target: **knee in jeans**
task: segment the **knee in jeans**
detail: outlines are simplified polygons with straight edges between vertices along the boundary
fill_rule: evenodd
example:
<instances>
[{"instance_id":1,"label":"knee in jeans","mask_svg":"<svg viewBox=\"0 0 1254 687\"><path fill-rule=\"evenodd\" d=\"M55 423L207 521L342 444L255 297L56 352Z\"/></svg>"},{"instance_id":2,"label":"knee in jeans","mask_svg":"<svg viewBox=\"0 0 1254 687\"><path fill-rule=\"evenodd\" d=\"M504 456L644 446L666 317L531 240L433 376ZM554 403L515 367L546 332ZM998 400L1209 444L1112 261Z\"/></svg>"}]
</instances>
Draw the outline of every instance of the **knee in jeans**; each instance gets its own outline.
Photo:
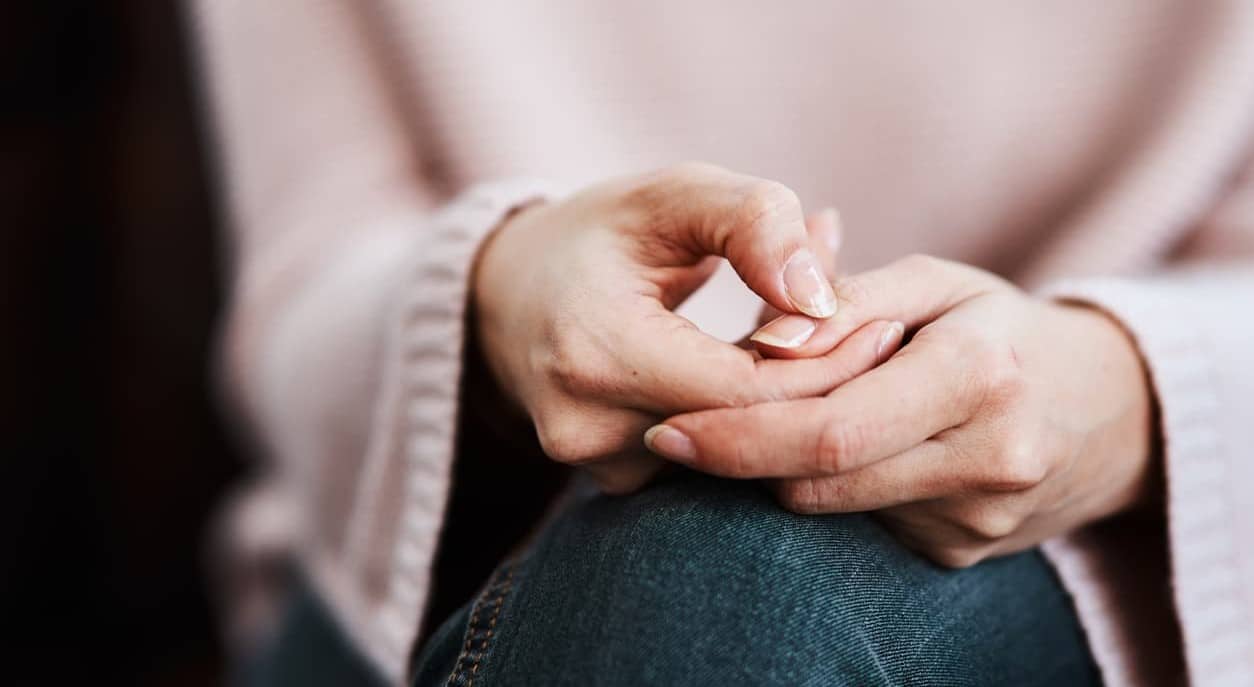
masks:
<instances>
[{"instance_id":1,"label":"knee in jeans","mask_svg":"<svg viewBox=\"0 0 1254 687\"><path fill-rule=\"evenodd\" d=\"M891 584L904 570L931 567L904 549L867 515L800 516L786 511L758 484L690 475L659 484L628 497L602 496L587 502L576 511L564 542L604 562L598 573L612 572L615 580L597 579L620 586L646 582L657 587L652 594L676 596L664 603L703 607L706 611L724 602L743 609L745 602L756 600L765 606L790 605L804 600L799 591L823 588L825 598L844 597L877 598L886 603L891 595L878 587ZM827 611L851 608L846 603ZM856 569L857 576L845 574Z\"/></svg>"},{"instance_id":2,"label":"knee in jeans","mask_svg":"<svg viewBox=\"0 0 1254 687\"><path fill-rule=\"evenodd\" d=\"M786 676L810 675L817 665L876 663L870 656L899 649L879 645L891 641L909 595L899 581L911 566L929 565L905 551L870 518L864 515L800 516L782 509L760 485L689 476L667 481L627 497L597 496L566 513L534 550L526 584L546 604L559 603L557 614L580 626L544 635L545 651L594 652L605 662L647 671L660 664L691 663L718 675L724 666L745 665L755 676L750 682L805 684ZM629 642L591 640L590 638L630 636Z\"/></svg>"},{"instance_id":3,"label":"knee in jeans","mask_svg":"<svg viewBox=\"0 0 1254 687\"><path fill-rule=\"evenodd\" d=\"M535 664L545 684L582 684L586 675L570 669L574 666L621 678L612 684L684 683L689 684L899 684L922 681L953 683L976 671L988 677L982 684L1022 684L1024 675L1013 658L1013 638L1037 633L1040 617L1071 619L1058 611L1067 599L1052 589L1041 565L996 561L962 571L945 571L908 552L867 515L798 516L785 510L759 485L689 475L673 478L627 497L597 496L574 505L549 527L521 566L521 583L504 615L517 630L501 648L501 665ZM1000 633L985 632L984 618L999 618Z\"/></svg>"}]
</instances>

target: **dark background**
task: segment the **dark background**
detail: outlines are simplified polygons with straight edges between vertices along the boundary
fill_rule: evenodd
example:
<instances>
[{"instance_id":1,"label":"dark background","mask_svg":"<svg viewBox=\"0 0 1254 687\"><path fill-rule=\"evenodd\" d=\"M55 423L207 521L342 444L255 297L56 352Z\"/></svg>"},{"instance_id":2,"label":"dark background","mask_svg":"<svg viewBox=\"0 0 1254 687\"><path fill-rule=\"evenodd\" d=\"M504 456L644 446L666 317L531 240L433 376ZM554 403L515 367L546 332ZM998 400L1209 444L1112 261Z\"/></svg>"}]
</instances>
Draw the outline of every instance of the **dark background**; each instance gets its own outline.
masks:
<instances>
[{"instance_id":1,"label":"dark background","mask_svg":"<svg viewBox=\"0 0 1254 687\"><path fill-rule=\"evenodd\" d=\"M224 494L246 474L245 462L222 423L210 369L223 289L218 241L222 220L202 95L182 3L165 0L0 4L0 359L0 449L4 458L0 490L0 684L220 685L227 671L207 579L207 534ZM569 473L544 458L527 427L501 436L473 412L461 416L459 455L424 634L466 600L539 518ZM494 383L482 365L470 364L463 388L494 396Z\"/></svg>"},{"instance_id":2,"label":"dark background","mask_svg":"<svg viewBox=\"0 0 1254 687\"><path fill-rule=\"evenodd\" d=\"M0 3L0 380L0 445L4 458L0 497L0 607L4 684L218 684L222 658L204 585L205 527L225 489L244 469L217 416L207 368L219 301L216 236L220 219L201 135L203 127L180 2L141 0L115 3Z\"/></svg>"}]
</instances>

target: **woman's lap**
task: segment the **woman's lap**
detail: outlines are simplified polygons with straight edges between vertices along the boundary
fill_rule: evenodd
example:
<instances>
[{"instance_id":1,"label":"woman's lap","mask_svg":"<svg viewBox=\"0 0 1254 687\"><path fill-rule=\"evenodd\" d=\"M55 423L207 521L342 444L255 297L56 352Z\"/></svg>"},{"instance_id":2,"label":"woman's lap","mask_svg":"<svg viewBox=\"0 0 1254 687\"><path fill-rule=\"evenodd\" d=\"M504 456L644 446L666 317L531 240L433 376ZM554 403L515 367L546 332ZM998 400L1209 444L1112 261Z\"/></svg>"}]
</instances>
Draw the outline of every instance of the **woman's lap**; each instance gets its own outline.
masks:
<instances>
[{"instance_id":1,"label":"woman's lap","mask_svg":"<svg viewBox=\"0 0 1254 687\"><path fill-rule=\"evenodd\" d=\"M1098 678L1068 596L1043 558L1035 551L991 561L961 571L943 570L908 552L866 515L796 516L780 509L755 485L689 475L677 476L629 497L585 496L566 508L521 559L502 567L479 598L445 623L417 658L415 685L458 684L718 684L1070 684L1098 684Z\"/></svg>"},{"instance_id":2,"label":"woman's lap","mask_svg":"<svg viewBox=\"0 0 1254 687\"><path fill-rule=\"evenodd\" d=\"M548 526L524 556L501 567L479 597L445 622L414 661L415 685L473 684L477 685L890 684L1099 684L1069 597L1037 551L1001 558L959 572L940 569L904 550L867 515L797 516L780 509L755 485L684 474L627 497L580 496ZM249 684L376 684L373 676L333 626L321 604L307 594L292 605L282 636L250 673Z\"/></svg>"}]
</instances>

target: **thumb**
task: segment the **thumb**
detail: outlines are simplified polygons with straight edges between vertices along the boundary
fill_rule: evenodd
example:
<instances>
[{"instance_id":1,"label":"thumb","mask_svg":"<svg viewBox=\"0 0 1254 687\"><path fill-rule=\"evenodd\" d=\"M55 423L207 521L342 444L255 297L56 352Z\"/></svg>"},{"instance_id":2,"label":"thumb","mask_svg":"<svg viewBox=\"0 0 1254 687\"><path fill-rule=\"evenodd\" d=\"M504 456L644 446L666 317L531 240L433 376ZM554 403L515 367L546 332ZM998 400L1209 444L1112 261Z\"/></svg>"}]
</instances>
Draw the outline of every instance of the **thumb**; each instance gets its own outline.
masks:
<instances>
[{"instance_id":1,"label":"thumb","mask_svg":"<svg viewBox=\"0 0 1254 687\"><path fill-rule=\"evenodd\" d=\"M815 356L829 350L858 328L873 320L901 321L909 332L920 328L967 299L1009 286L1007 282L992 274L974 267L929 256L916 255L900 259L883 267L844 277L838 283L842 301L839 314L805 329L807 335L795 343L795 333L804 327L804 318L793 315L772 321L753 334L749 339L760 345L758 350L768 357L797 358ZM778 342L792 336L786 346Z\"/></svg>"},{"instance_id":2,"label":"thumb","mask_svg":"<svg viewBox=\"0 0 1254 687\"><path fill-rule=\"evenodd\" d=\"M800 201L792 190L780 183L742 175L709 165L688 163L653 175L645 191L634 196L649 199L649 214L667 221L648 223L648 231L664 234L665 243L684 249L675 258L688 263L702 255L712 254L726 257L746 285L769 304L784 312L797 312L823 319L836 313L836 297L819 258L812 249Z\"/></svg>"},{"instance_id":3,"label":"thumb","mask_svg":"<svg viewBox=\"0 0 1254 687\"><path fill-rule=\"evenodd\" d=\"M839 252L843 239L843 225L837 210L829 207L807 216L806 225L810 246L823 266L825 278L834 282L838 274ZM761 309L757 323L759 327L785 314L767 303ZM803 316L793 315L799 319Z\"/></svg>"}]
</instances>

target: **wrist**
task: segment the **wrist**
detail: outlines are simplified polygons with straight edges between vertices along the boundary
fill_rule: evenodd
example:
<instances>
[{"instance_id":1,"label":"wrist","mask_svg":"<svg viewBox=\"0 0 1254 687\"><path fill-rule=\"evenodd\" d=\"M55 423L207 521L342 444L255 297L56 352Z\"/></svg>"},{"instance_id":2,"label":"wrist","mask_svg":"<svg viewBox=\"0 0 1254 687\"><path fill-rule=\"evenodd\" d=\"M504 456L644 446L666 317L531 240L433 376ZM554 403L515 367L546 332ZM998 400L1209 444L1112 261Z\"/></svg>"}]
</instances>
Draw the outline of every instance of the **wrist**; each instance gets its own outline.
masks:
<instances>
[{"instance_id":1,"label":"wrist","mask_svg":"<svg viewBox=\"0 0 1254 687\"><path fill-rule=\"evenodd\" d=\"M542 201L533 201L512 209L484 238L472 264L466 323L468 369L481 371L480 379L470 400L479 407L510 416L525 416L518 395L510 383L505 357L508 337L503 334L511 314L519 309L508 301L508 284L517 282L517 270L510 274L499 253L510 251L506 235L519 229L519 219L546 204Z\"/></svg>"},{"instance_id":2,"label":"wrist","mask_svg":"<svg viewBox=\"0 0 1254 687\"><path fill-rule=\"evenodd\" d=\"M1114 472L1111 476L1112 493L1110 503L1104 510L1107 515L1143 511L1163 502L1165 489L1163 475L1157 399L1141 352L1132 335L1117 318L1097 307L1083 302L1063 302L1058 305L1085 319L1091 333L1090 346L1102 367L1109 372L1109 379L1102 382L1113 384L1115 403L1121 412L1114 413L1109 427L1102 428L1095 445L1102 454L1089 457L1094 460L1111 461Z\"/></svg>"},{"instance_id":3,"label":"wrist","mask_svg":"<svg viewBox=\"0 0 1254 687\"><path fill-rule=\"evenodd\" d=\"M502 218L485 236L480 244L472 263L470 281L470 305L472 309L481 309L481 303L486 300L491 301L492 287L499 281L496 267L497 255L501 248L502 240L506 235L517 232L523 218L531 215L539 209L549 204L543 200L537 199L509 209Z\"/></svg>"}]
</instances>

